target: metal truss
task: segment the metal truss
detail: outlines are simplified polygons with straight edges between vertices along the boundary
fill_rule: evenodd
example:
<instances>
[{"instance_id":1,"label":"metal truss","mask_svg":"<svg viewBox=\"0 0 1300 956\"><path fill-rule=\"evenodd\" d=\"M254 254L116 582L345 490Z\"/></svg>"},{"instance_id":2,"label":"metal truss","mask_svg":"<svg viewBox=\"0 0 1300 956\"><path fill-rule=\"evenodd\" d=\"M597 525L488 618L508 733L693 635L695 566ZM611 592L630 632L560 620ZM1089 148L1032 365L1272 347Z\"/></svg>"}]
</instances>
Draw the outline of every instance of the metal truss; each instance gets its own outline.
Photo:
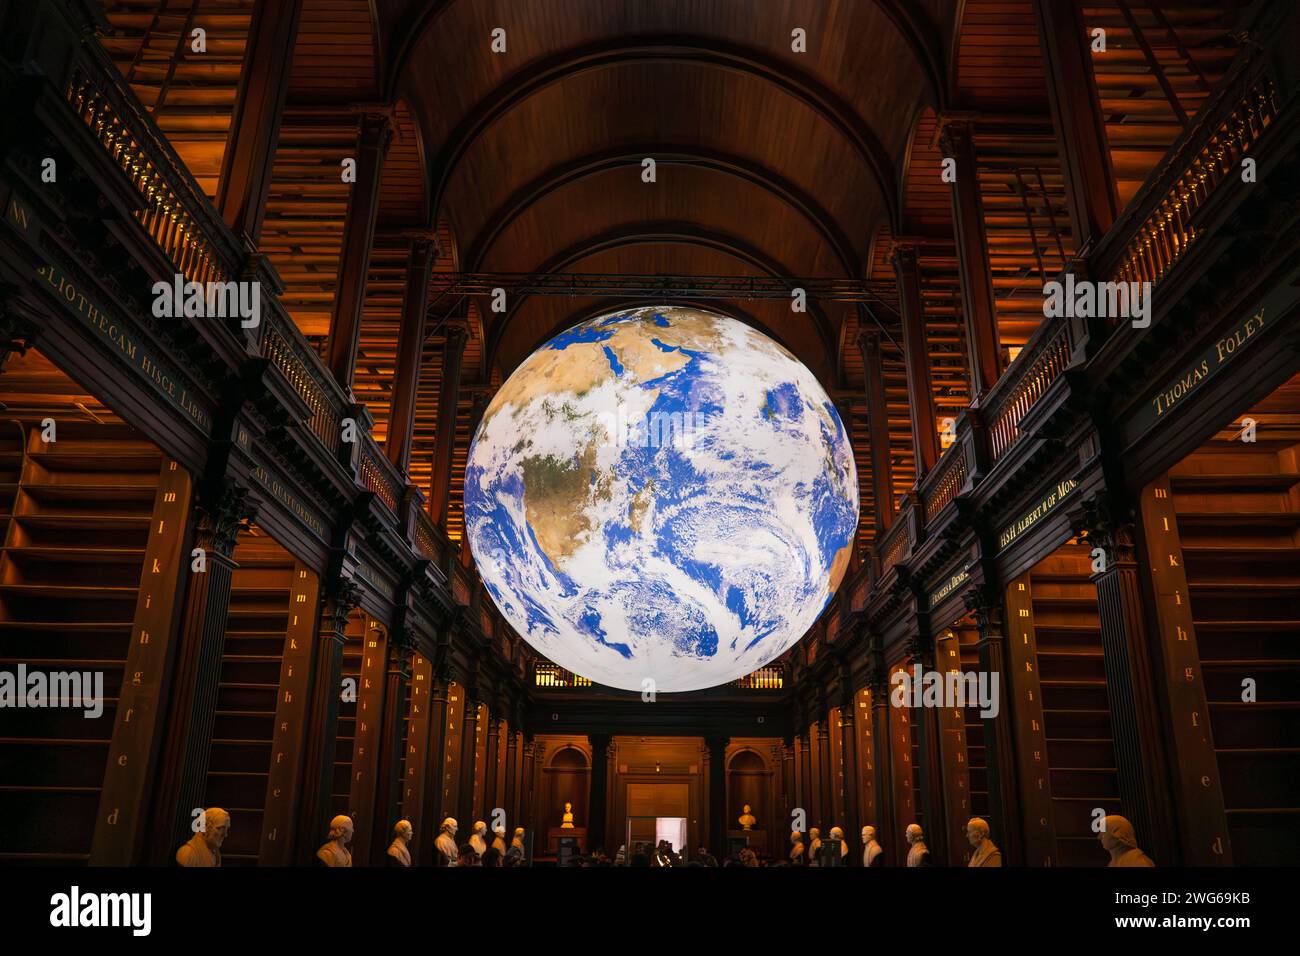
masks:
<instances>
[{"instance_id":1,"label":"metal truss","mask_svg":"<svg viewBox=\"0 0 1300 956\"><path fill-rule=\"evenodd\" d=\"M490 296L503 289L511 303L527 296L642 299L648 303L678 300L790 300L796 289L803 291L808 302L833 302L857 304L866 319L878 326L889 341L894 342L890 326L880 320L879 311L897 320L899 313L892 300L893 284L831 277L809 278L766 276L721 276L591 273L434 273L430 279L431 300L427 310L433 331L452 316L460 314L469 296Z\"/></svg>"},{"instance_id":2,"label":"metal truss","mask_svg":"<svg viewBox=\"0 0 1300 956\"><path fill-rule=\"evenodd\" d=\"M731 276L651 275L595 273L434 273L429 283L437 298L466 295L489 295L502 288L510 296L613 297L658 299L676 298L749 300L756 299L789 299L796 289L802 289L808 299L827 302L889 303L877 290L882 285L861 280L834 278L792 278L768 276Z\"/></svg>"}]
</instances>

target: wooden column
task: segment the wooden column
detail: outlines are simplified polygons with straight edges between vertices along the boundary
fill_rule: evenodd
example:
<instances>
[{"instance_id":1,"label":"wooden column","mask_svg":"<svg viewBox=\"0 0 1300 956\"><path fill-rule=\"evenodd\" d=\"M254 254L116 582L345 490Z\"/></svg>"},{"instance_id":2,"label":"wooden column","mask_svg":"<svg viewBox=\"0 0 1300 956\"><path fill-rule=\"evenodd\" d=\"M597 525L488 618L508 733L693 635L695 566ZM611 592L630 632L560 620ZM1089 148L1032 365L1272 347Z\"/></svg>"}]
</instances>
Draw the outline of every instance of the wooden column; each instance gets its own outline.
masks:
<instances>
[{"instance_id":1,"label":"wooden column","mask_svg":"<svg viewBox=\"0 0 1300 956\"><path fill-rule=\"evenodd\" d=\"M459 398L460 375L464 349L468 339L468 330L462 323L457 322L446 325L442 367L439 391L429 506L429 516L439 528L445 525L450 493L452 463Z\"/></svg>"},{"instance_id":2,"label":"wooden column","mask_svg":"<svg viewBox=\"0 0 1300 956\"><path fill-rule=\"evenodd\" d=\"M305 862L311 848L322 843L327 836L336 747L338 715L341 690L341 665L349 616L359 601L360 592L350 580L338 579L333 593L329 595L319 625L309 701L301 808L298 819L298 855Z\"/></svg>"},{"instance_id":3,"label":"wooden column","mask_svg":"<svg viewBox=\"0 0 1300 956\"><path fill-rule=\"evenodd\" d=\"M955 160L955 177L951 192L952 210L961 286L971 395L973 401L993 386L1000 374L1001 366L996 307L992 286L986 233L973 136L973 124L968 120L948 120L943 124L942 145L947 156Z\"/></svg>"},{"instance_id":4,"label":"wooden column","mask_svg":"<svg viewBox=\"0 0 1300 956\"><path fill-rule=\"evenodd\" d=\"M398 769L402 765L403 747L402 734L408 720L407 688L411 674L413 642L404 631L398 629L389 635L384 679L385 683L379 736L375 746L377 753L377 770L374 801L371 860L374 865L385 865L386 851L394 836L393 828L401 816L404 781L398 779ZM427 712L423 705L428 702L421 698L422 710ZM412 705L416 702L412 688ZM427 696L427 683L422 689Z\"/></svg>"},{"instance_id":5,"label":"wooden column","mask_svg":"<svg viewBox=\"0 0 1300 956\"><path fill-rule=\"evenodd\" d=\"M781 750L780 779L781 787L781 808L784 814L784 819L779 821L774 827L781 839L785 839L786 828L791 827L791 813L797 805L797 782L795 778L795 758L794 737L783 738ZM779 843L775 850L777 857L789 850L788 844Z\"/></svg>"},{"instance_id":6,"label":"wooden column","mask_svg":"<svg viewBox=\"0 0 1300 956\"><path fill-rule=\"evenodd\" d=\"M877 788L876 743L874 728L873 694L869 688L855 695L853 709L855 717L854 724L856 774L852 781L856 796L857 820L846 822L846 834L860 851L860 831L863 826L881 827L879 796ZM861 856L858 852L854 857L855 865L861 863Z\"/></svg>"},{"instance_id":7,"label":"wooden column","mask_svg":"<svg viewBox=\"0 0 1300 956\"><path fill-rule=\"evenodd\" d=\"M355 832L351 848L355 865L365 865L369 861L376 825L375 814L385 702L384 697L388 666L388 636L382 625L366 616L362 642L362 660L358 683L348 808L354 820ZM385 849L389 840L382 840Z\"/></svg>"},{"instance_id":8,"label":"wooden column","mask_svg":"<svg viewBox=\"0 0 1300 956\"><path fill-rule=\"evenodd\" d=\"M873 671L871 686L871 718L875 743L875 774L877 817L875 824L878 838L887 862L897 866L901 861L900 851L903 828L906 824L900 820L892 782L896 758L897 743L893 738L890 725L890 715L888 673L882 666Z\"/></svg>"},{"instance_id":9,"label":"wooden column","mask_svg":"<svg viewBox=\"0 0 1300 956\"><path fill-rule=\"evenodd\" d=\"M118 698L89 860L90 864L125 866L141 862L148 821L150 769L167 723L162 719L167 697L167 659L174 650L170 645L192 639L187 649L193 657L193 630L183 630L179 639L172 637L189 557L184 546L190 509L191 482L189 473L175 461L164 457L158 480L121 687L104 686L104 694ZM176 839L159 848L163 854L191 837L189 808L203 805L203 787L183 787L188 781L182 764L179 780L173 780L170 792L182 791L192 800L180 814L173 803L165 820L177 822L169 831ZM230 564L228 555L209 566L216 573L214 603L220 603L223 578L227 607L230 587ZM197 694L200 688L173 680L172 689ZM205 776L210 732L201 741ZM205 674L211 693L215 697L216 674ZM169 739L173 749L181 749L174 735ZM216 641L217 670L219 670L220 642ZM194 716L181 709L182 720Z\"/></svg>"},{"instance_id":10,"label":"wooden column","mask_svg":"<svg viewBox=\"0 0 1300 956\"><path fill-rule=\"evenodd\" d=\"M513 829L520 825L521 811L519 788L519 779L520 775L518 741L521 734L512 726L509 731L506 750L505 797L505 807L508 823L508 839L512 834Z\"/></svg>"},{"instance_id":11,"label":"wooden column","mask_svg":"<svg viewBox=\"0 0 1300 956\"><path fill-rule=\"evenodd\" d=\"M1034 0L1053 124L1063 170L1075 247L1082 252L1099 241L1118 217L1119 207L1106 130L1091 59L1089 43L1080 3L1057 0Z\"/></svg>"},{"instance_id":12,"label":"wooden column","mask_svg":"<svg viewBox=\"0 0 1300 956\"><path fill-rule=\"evenodd\" d=\"M839 823L847 841L856 846L858 832L862 824L859 806L859 781L856 728L856 703L852 691L841 694L840 718L841 752L840 784L843 796L843 816ZM850 853L850 863L854 855Z\"/></svg>"},{"instance_id":13,"label":"wooden column","mask_svg":"<svg viewBox=\"0 0 1300 956\"><path fill-rule=\"evenodd\" d=\"M419 849L419 859L423 865L435 865L433 845L440 830L441 822L454 808L444 798L449 711L449 680L444 668L430 664L429 718L428 723L427 764L421 781L423 789L420 813L425 822L422 839L420 830L415 831Z\"/></svg>"},{"instance_id":14,"label":"wooden column","mask_svg":"<svg viewBox=\"0 0 1300 956\"><path fill-rule=\"evenodd\" d=\"M519 825L534 831L535 836L536 827L533 821L534 807L534 788L536 743L531 735L524 734L522 745L522 763L521 768Z\"/></svg>"},{"instance_id":15,"label":"wooden column","mask_svg":"<svg viewBox=\"0 0 1300 956\"><path fill-rule=\"evenodd\" d=\"M592 752L588 818L587 848L589 853L599 848L605 850L606 829L608 814L608 771L611 737L607 734L588 735Z\"/></svg>"},{"instance_id":16,"label":"wooden column","mask_svg":"<svg viewBox=\"0 0 1300 956\"><path fill-rule=\"evenodd\" d=\"M389 115L371 114L361 119L356 161L356 180L352 186L343 235L332 321L328 341L328 366L340 385L350 392L353 379L379 199L379 190L383 161L392 138L392 125Z\"/></svg>"},{"instance_id":17,"label":"wooden column","mask_svg":"<svg viewBox=\"0 0 1300 956\"><path fill-rule=\"evenodd\" d=\"M1158 685L1151 637L1147 630L1134 544L1133 514L1104 493L1083 500L1081 526L1087 530L1089 546L1103 551L1104 570L1091 577L1096 585L1107 693L1119 783L1121 812L1133 824L1139 843L1159 866L1176 862L1172 807L1170 807L1158 703Z\"/></svg>"},{"instance_id":18,"label":"wooden column","mask_svg":"<svg viewBox=\"0 0 1300 956\"><path fill-rule=\"evenodd\" d=\"M708 795L709 817L709 849L721 859L725 856L727 824L726 779L726 749L729 743L729 737L711 737L706 739L709 763Z\"/></svg>"},{"instance_id":19,"label":"wooden column","mask_svg":"<svg viewBox=\"0 0 1300 956\"><path fill-rule=\"evenodd\" d=\"M878 330L860 332L857 340L862 356L865 372L865 385L868 413L869 447L873 496L875 501L874 520L877 539L893 524L895 506L893 491L892 460L889 438L887 397L885 389L881 335Z\"/></svg>"},{"instance_id":20,"label":"wooden column","mask_svg":"<svg viewBox=\"0 0 1300 956\"><path fill-rule=\"evenodd\" d=\"M919 781L918 788L926 842L935 863L948 859L949 841L947 810L943 789L943 757L938 708L923 706L915 709L918 765L912 768ZM914 676L913 666L919 664L924 672L935 670L934 646L929 634L929 621L922 617L919 626L925 630L912 638L909 665L909 670Z\"/></svg>"},{"instance_id":21,"label":"wooden column","mask_svg":"<svg viewBox=\"0 0 1300 956\"><path fill-rule=\"evenodd\" d=\"M805 804L809 820L809 829L815 827L821 830L821 794L819 761L820 749L819 729L816 722L811 722L807 737L807 788L805 796Z\"/></svg>"},{"instance_id":22,"label":"wooden column","mask_svg":"<svg viewBox=\"0 0 1300 956\"><path fill-rule=\"evenodd\" d=\"M798 736L796 744L796 757L798 764L796 780L797 787L796 798L796 806L803 810L809 821L803 828L805 835L815 816L815 808L813 804L811 778L810 731L806 730Z\"/></svg>"},{"instance_id":23,"label":"wooden column","mask_svg":"<svg viewBox=\"0 0 1300 956\"><path fill-rule=\"evenodd\" d=\"M1021 826L1019 833L1025 864L1032 866L1054 866L1058 859L1051 785L1046 745L1045 722L1040 684L1030 576L1028 571L1008 584L1005 594L1007 620L1006 667L1005 673L1013 732L1012 752L1006 764L1015 763Z\"/></svg>"},{"instance_id":24,"label":"wooden column","mask_svg":"<svg viewBox=\"0 0 1300 956\"><path fill-rule=\"evenodd\" d=\"M889 833L889 846L894 847L896 865L903 865L908 853L905 832L907 826L917 822L917 812L914 775L916 771L912 759L912 734L908 707L895 707L887 703L885 707L888 721L891 757L890 776L892 804L895 815L893 832ZM891 676L905 666L900 663L890 669Z\"/></svg>"},{"instance_id":25,"label":"wooden column","mask_svg":"<svg viewBox=\"0 0 1300 956\"><path fill-rule=\"evenodd\" d=\"M970 775L964 711L959 707L927 708L938 726L939 778L939 793L943 808L947 846L946 859L949 865L964 866L969 861L972 850L965 836L966 824L973 815L971 804ZM959 641L955 631L945 630L936 639L935 662L937 672L961 674Z\"/></svg>"},{"instance_id":26,"label":"wooden column","mask_svg":"<svg viewBox=\"0 0 1300 956\"><path fill-rule=\"evenodd\" d=\"M1182 550L1168 475L1163 475L1143 490L1140 501L1142 537L1140 553L1151 573L1154 612L1163 666L1164 699L1169 703L1170 744L1181 844L1180 864L1194 866L1231 865L1232 853L1218 763L1211 732L1208 704L1190 603Z\"/></svg>"},{"instance_id":27,"label":"wooden column","mask_svg":"<svg viewBox=\"0 0 1300 956\"><path fill-rule=\"evenodd\" d=\"M438 767L431 750L433 674L431 663L423 654L415 653L410 658L410 700L407 721L405 756L401 786L402 815L412 824L415 833L411 849L414 864L427 865L427 849L431 847L439 822L428 808L427 796L434 787L431 781Z\"/></svg>"},{"instance_id":28,"label":"wooden column","mask_svg":"<svg viewBox=\"0 0 1300 956\"><path fill-rule=\"evenodd\" d=\"M903 344L917 477L917 482L935 466L939 451L928 345L925 333L925 320L921 291L917 247L913 244L902 243L894 245L893 262L897 279L903 331Z\"/></svg>"},{"instance_id":29,"label":"wooden column","mask_svg":"<svg viewBox=\"0 0 1300 956\"><path fill-rule=\"evenodd\" d=\"M311 775L305 774L310 724L311 680L321 646L317 636L320 607L320 582L313 570L295 563L290 591L290 603L278 681L270 764L259 845L259 866L287 866L293 864L296 845L295 822L303 792L303 782ZM324 838L313 833L313 850Z\"/></svg>"},{"instance_id":30,"label":"wooden column","mask_svg":"<svg viewBox=\"0 0 1300 956\"><path fill-rule=\"evenodd\" d=\"M429 280L436 253L435 243L429 238L420 237L411 241L407 261L405 290L399 334L385 450L388 458L401 472L406 473L409 468L417 394L426 334L426 321Z\"/></svg>"},{"instance_id":31,"label":"wooden column","mask_svg":"<svg viewBox=\"0 0 1300 956\"><path fill-rule=\"evenodd\" d=\"M477 751L477 725L480 702L474 699L470 690L466 688L465 698L462 702L462 723L461 732L456 815L462 827L461 840L467 839L475 819L474 791Z\"/></svg>"},{"instance_id":32,"label":"wooden column","mask_svg":"<svg viewBox=\"0 0 1300 956\"><path fill-rule=\"evenodd\" d=\"M244 488L228 483L212 486L196 507L191 547L204 550L207 569L200 573L189 571L191 559L187 551L177 556L175 566L187 569L187 580L168 695L167 721L156 777L149 862L156 866L171 865L176 849L192 835L193 808L206 805L207 776L222 654L228 617L234 566L233 556L240 524L252 515L253 507ZM120 720L126 707L119 707Z\"/></svg>"},{"instance_id":33,"label":"wooden column","mask_svg":"<svg viewBox=\"0 0 1300 956\"><path fill-rule=\"evenodd\" d=\"M258 247L291 70L302 0L258 0L254 8L246 41L238 91L226 142L215 205L224 220L236 234L246 236L254 248Z\"/></svg>"},{"instance_id":34,"label":"wooden column","mask_svg":"<svg viewBox=\"0 0 1300 956\"><path fill-rule=\"evenodd\" d=\"M975 616L980 638L977 644L980 672L998 677L997 714L982 717L989 800L989 822L994 842L1000 847L1006 863L1022 865L1026 862L1022 848L1019 805L1016 792L1015 755L1012 737L1012 710L1010 704L1011 678L1007 653L1002 599L996 587L986 584L973 589L965 594L965 603Z\"/></svg>"},{"instance_id":35,"label":"wooden column","mask_svg":"<svg viewBox=\"0 0 1300 956\"><path fill-rule=\"evenodd\" d=\"M490 819L493 813L502 803L498 790L500 755L500 735L503 721L500 717L489 713L486 736L483 807L484 819L489 822L489 830L492 826Z\"/></svg>"},{"instance_id":36,"label":"wooden column","mask_svg":"<svg viewBox=\"0 0 1300 956\"><path fill-rule=\"evenodd\" d=\"M831 750L831 735L833 731L833 715L829 710L824 712L817 725L817 747L815 756L817 763L817 782L815 786L818 794L818 818L824 840L828 837L829 829L834 823L834 779Z\"/></svg>"}]
</instances>

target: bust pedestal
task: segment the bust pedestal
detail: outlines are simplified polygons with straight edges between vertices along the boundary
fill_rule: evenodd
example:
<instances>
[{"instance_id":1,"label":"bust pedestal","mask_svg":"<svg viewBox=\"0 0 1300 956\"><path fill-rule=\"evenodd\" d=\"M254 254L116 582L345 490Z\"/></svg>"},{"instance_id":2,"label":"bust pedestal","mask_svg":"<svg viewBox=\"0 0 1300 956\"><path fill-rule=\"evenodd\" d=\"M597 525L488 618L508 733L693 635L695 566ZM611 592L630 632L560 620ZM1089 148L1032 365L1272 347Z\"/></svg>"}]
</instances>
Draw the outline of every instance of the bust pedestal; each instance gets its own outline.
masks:
<instances>
[{"instance_id":1,"label":"bust pedestal","mask_svg":"<svg viewBox=\"0 0 1300 956\"><path fill-rule=\"evenodd\" d=\"M573 837L577 839L579 852L585 855L587 851L587 829L583 827L564 828L558 826L548 829L548 852L553 855L558 853L558 838L563 837Z\"/></svg>"}]
</instances>

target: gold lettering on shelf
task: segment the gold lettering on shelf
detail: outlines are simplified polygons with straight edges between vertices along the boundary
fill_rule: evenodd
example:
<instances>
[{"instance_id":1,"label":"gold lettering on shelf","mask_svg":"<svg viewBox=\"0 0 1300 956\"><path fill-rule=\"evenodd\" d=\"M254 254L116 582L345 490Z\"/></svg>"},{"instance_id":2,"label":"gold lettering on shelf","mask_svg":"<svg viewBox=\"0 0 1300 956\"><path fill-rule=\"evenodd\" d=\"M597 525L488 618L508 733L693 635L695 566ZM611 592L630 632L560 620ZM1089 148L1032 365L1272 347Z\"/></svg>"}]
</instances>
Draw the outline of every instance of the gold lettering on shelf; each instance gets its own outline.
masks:
<instances>
[{"instance_id":1,"label":"gold lettering on shelf","mask_svg":"<svg viewBox=\"0 0 1300 956\"><path fill-rule=\"evenodd\" d=\"M211 416L178 382L178 377L147 352L131 335L128 330L98 308L80 292L67 276L55 270L54 266L48 264L37 269L37 274L49 287L53 294L65 301L99 337L112 345L123 360L138 372L175 407L189 416L195 425L205 431L211 429Z\"/></svg>"}]
</instances>

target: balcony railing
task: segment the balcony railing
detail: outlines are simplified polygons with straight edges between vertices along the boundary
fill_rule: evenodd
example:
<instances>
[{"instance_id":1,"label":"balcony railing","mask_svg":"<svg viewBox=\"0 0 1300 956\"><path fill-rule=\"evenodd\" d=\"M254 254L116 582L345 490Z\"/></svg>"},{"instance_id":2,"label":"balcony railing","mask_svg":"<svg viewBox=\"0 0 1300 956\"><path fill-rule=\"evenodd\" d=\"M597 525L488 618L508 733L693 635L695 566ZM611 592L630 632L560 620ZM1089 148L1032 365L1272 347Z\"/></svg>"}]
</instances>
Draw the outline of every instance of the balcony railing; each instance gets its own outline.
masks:
<instances>
[{"instance_id":1,"label":"balcony railing","mask_svg":"<svg viewBox=\"0 0 1300 956\"><path fill-rule=\"evenodd\" d=\"M328 374L313 351L301 337L287 316L274 308L264 315L259 350L281 373L291 387L307 406L309 411L306 423L309 430L331 454L336 453L339 445L344 404L341 396L323 384ZM331 375L327 382L334 384Z\"/></svg>"},{"instance_id":2,"label":"balcony railing","mask_svg":"<svg viewBox=\"0 0 1300 956\"><path fill-rule=\"evenodd\" d=\"M738 689L767 691L784 689L785 680L785 668L781 665L774 664L764 666L745 676L735 681L733 685Z\"/></svg>"},{"instance_id":3,"label":"balcony railing","mask_svg":"<svg viewBox=\"0 0 1300 956\"><path fill-rule=\"evenodd\" d=\"M535 687L552 689L563 688L589 687L593 684L590 679L579 676L553 663L544 661L535 661L532 666L532 683Z\"/></svg>"},{"instance_id":4,"label":"balcony railing","mask_svg":"<svg viewBox=\"0 0 1300 956\"><path fill-rule=\"evenodd\" d=\"M249 261L241 244L211 205L152 118L98 44L80 46L69 72L65 93L69 106L90 130L99 144L131 181L140 196L140 206L133 215L164 256L188 282L226 282L242 278ZM273 364L309 409L305 424L332 456L338 451L347 399L314 350L308 345L276 295L262 294L261 324L255 334L261 354Z\"/></svg>"},{"instance_id":5,"label":"balcony railing","mask_svg":"<svg viewBox=\"0 0 1300 956\"><path fill-rule=\"evenodd\" d=\"M1099 256L1106 261L1096 273L1114 281L1159 283L1197 239L1196 214L1222 182L1241 173L1241 160L1276 116L1278 107L1276 87L1265 57L1240 59L1157 169L1126 208L1110 235L1128 237L1116 253L1104 249Z\"/></svg>"},{"instance_id":6,"label":"balcony railing","mask_svg":"<svg viewBox=\"0 0 1300 956\"><path fill-rule=\"evenodd\" d=\"M195 184L177 156L133 94L114 78L118 72L93 54L99 45L80 48L81 59L73 65L65 92L68 103L134 185L143 203L133 215L185 280L200 282L227 281L235 275L241 256L239 246Z\"/></svg>"},{"instance_id":7,"label":"balcony railing","mask_svg":"<svg viewBox=\"0 0 1300 956\"><path fill-rule=\"evenodd\" d=\"M1020 438L1019 424L1032 407L1069 365L1072 351L1071 333L1068 321L1059 318L1046 320L990 392L983 407L984 418L988 426L989 463L996 463Z\"/></svg>"},{"instance_id":8,"label":"balcony railing","mask_svg":"<svg viewBox=\"0 0 1300 956\"><path fill-rule=\"evenodd\" d=\"M922 484L921 496L924 506L924 519L927 524L933 520L934 516L953 500L965 484L968 475L966 447L964 441L959 440L948 447L932 472L926 476Z\"/></svg>"},{"instance_id":9,"label":"balcony railing","mask_svg":"<svg viewBox=\"0 0 1300 956\"><path fill-rule=\"evenodd\" d=\"M908 519L904 508L900 508L894 523L881 539L879 549L882 577L910 553L911 541Z\"/></svg>"},{"instance_id":10,"label":"balcony railing","mask_svg":"<svg viewBox=\"0 0 1300 956\"><path fill-rule=\"evenodd\" d=\"M363 485L371 491L396 514L401 498L404 485L401 476L368 434L362 449L360 465L360 474Z\"/></svg>"},{"instance_id":11,"label":"balcony railing","mask_svg":"<svg viewBox=\"0 0 1300 956\"><path fill-rule=\"evenodd\" d=\"M442 537L433 524L427 513L421 508L415 516L414 534L415 542L419 551L430 561L436 565L441 565L443 550L441 545Z\"/></svg>"}]
</instances>

